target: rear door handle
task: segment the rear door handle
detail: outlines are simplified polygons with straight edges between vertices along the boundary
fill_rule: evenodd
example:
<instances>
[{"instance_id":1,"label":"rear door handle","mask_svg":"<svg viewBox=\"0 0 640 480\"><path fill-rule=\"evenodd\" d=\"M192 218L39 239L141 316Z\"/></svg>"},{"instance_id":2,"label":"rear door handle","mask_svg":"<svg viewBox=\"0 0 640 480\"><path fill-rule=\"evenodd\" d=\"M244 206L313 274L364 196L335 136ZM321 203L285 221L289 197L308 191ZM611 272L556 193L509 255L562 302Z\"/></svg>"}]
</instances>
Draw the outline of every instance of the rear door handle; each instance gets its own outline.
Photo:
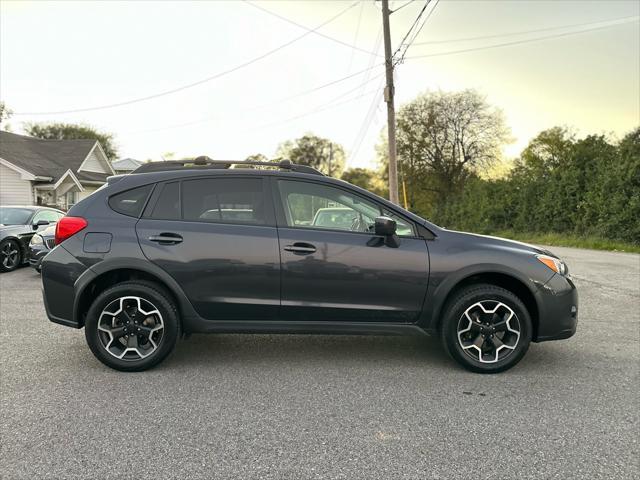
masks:
<instances>
[{"instance_id":1,"label":"rear door handle","mask_svg":"<svg viewBox=\"0 0 640 480\"><path fill-rule=\"evenodd\" d=\"M304 254L302 255L310 254L316 252L316 248L314 245L307 243L297 242L293 244L284 246L284 250L287 251L298 254Z\"/></svg>"},{"instance_id":2,"label":"rear door handle","mask_svg":"<svg viewBox=\"0 0 640 480\"><path fill-rule=\"evenodd\" d=\"M177 234L164 232L158 235L153 235L148 237L149 241L155 242L161 245L172 245L180 243L183 241L183 237Z\"/></svg>"}]
</instances>

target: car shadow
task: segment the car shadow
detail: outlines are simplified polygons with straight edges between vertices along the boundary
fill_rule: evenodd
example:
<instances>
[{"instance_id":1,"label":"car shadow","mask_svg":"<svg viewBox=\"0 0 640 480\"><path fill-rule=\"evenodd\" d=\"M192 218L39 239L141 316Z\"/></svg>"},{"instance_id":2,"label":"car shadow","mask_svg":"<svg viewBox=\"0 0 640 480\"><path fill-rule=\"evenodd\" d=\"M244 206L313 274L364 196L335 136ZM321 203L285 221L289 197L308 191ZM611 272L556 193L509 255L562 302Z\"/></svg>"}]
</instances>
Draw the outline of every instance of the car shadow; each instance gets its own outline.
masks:
<instances>
[{"instance_id":1,"label":"car shadow","mask_svg":"<svg viewBox=\"0 0 640 480\"><path fill-rule=\"evenodd\" d=\"M167 363L168 368L179 366L209 365L214 364L218 366L258 364L263 365L270 363L280 366L283 362L300 367L312 367L324 364L347 365L371 364L381 362L402 365L414 363L427 364L433 366L454 365L442 348L437 338L424 336L315 335L223 334L204 334L192 336L178 343L175 351Z\"/></svg>"}]
</instances>

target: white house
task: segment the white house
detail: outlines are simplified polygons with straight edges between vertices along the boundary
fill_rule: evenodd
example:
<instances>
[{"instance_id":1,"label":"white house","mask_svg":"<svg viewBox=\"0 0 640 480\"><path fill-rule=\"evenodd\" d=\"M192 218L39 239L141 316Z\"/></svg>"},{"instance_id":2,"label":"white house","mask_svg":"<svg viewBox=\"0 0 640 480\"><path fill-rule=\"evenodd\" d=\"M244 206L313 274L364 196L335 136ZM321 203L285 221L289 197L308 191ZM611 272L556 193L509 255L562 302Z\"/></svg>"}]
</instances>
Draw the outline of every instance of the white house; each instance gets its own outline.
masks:
<instances>
[{"instance_id":1,"label":"white house","mask_svg":"<svg viewBox=\"0 0 640 480\"><path fill-rule=\"evenodd\" d=\"M0 205L29 205L38 204L56 206L65 210L90 194L106 182L106 178L115 173L99 142L95 140L46 140L0 131Z\"/></svg>"}]
</instances>

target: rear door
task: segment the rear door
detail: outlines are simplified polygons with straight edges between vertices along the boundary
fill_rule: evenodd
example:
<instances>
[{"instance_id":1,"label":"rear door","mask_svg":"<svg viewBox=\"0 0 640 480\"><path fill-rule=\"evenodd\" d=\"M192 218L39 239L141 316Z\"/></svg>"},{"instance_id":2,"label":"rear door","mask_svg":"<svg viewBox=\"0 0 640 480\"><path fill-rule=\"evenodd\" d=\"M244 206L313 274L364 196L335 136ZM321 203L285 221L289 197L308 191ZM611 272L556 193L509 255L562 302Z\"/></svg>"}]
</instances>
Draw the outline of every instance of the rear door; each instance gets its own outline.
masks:
<instances>
[{"instance_id":1,"label":"rear door","mask_svg":"<svg viewBox=\"0 0 640 480\"><path fill-rule=\"evenodd\" d=\"M276 318L280 300L280 268L277 233L271 199L267 192L265 179L256 175L235 176L226 174L213 177L186 179L158 185L136 228L139 242L146 257L170 274L180 285L200 316L212 320L262 320Z\"/></svg>"},{"instance_id":2,"label":"rear door","mask_svg":"<svg viewBox=\"0 0 640 480\"><path fill-rule=\"evenodd\" d=\"M429 259L426 241L418 236L415 225L409 220L386 210L380 205L348 189L323 183L296 179L280 179L276 182L278 192L275 197L282 267L281 278L282 292L281 309L283 318L288 320L331 321L398 322L408 323L415 322L421 311L427 288L429 268ZM400 245L396 248L385 245L383 239L373 234L373 220L383 213L397 221Z\"/></svg>"}]
</instances>

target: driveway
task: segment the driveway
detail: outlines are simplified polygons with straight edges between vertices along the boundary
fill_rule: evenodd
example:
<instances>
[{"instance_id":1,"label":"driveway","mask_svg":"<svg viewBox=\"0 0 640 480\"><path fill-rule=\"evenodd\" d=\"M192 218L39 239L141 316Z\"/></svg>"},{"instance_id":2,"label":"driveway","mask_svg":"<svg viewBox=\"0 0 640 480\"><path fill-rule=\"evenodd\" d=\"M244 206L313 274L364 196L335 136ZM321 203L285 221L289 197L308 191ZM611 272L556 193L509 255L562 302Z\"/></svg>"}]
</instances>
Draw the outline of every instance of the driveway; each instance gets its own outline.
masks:
<instances>
[{"instance_id":1,"label":"driveway","mask_svg":"<svg viewBox=\"0 0 640 480\"><path fill-rule=\"evenodd\" d=\"M0 276L0 475L1 479L66 478L120 479L253 478L363 478L639 478L640 269L640 255L552 247L567 260L580 292L579 330L571 340L532 345L524 360L510 371L490 377L467 373L446 356L435 338L362 336L197 335L179 343L173 355L156 369L145 373L125 374L107 369L90 354L82 332L55 325L47 321L41 302L39 276L29 267Z\"/></svg>"}]
</instances>

